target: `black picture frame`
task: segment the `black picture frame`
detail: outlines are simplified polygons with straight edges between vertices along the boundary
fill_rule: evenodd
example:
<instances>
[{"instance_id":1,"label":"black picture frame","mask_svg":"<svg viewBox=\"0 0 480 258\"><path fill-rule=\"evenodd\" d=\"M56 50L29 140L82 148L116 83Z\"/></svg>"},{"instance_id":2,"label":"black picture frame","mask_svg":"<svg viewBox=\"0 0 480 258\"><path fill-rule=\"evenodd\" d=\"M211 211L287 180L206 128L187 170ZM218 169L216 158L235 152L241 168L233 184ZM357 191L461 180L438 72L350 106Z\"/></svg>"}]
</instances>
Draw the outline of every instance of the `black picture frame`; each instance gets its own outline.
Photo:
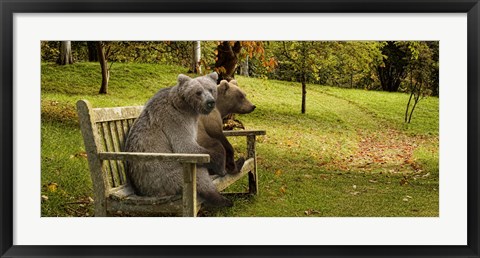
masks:
<instances>
[{"instance_id":1,"label":"black picture frame","mask_svg":"<svg viewBox=\"0 0 480 258\"><path fill-rule=\"evenodd\" d=\"M1 91L1 102L0 120L2 124L0 135L2 149L0 157L1 190L0 257L65 257L69 256L82 257L262 257L378 257L479 257L479 167L479 113L480 108L479 79L479 17L480 7L479 0L351 0L261 0L257 1L253 0L145 0L141 1L127 0L114 1L102 0L98 1L80 0L71 1L63 0L20 0L16 1L0 0L1 22L1 61L0 65ZM18 13L148 13L194 12L251 13L372 13L467 13L468 49L468 158L468 219L468 244L464 246L21 246L13 245L13 152L14 120L13 99L13 14Z\"/></svg>"}]
</instances>

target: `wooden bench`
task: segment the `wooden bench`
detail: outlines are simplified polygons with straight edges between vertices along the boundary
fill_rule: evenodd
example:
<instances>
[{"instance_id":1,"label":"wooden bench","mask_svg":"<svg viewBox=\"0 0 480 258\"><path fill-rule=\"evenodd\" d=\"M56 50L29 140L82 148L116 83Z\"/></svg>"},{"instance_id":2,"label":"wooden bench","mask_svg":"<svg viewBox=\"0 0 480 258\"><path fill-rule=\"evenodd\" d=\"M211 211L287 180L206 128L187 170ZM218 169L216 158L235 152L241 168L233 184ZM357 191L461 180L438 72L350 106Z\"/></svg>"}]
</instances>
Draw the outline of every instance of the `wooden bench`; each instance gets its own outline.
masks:
<instances>
[{"instance_id":1,"label":"wooden bench","mask_svg":"<svg viewBox=\"0 0 480 258\"><path fill-rule=\"evenodd\" d=\"M122 152L125 139L136 118L140 115L143 107L139 106L106 108L93 108L87 100L79 100L77 104L77 111L86 151L94 190L95 216L116 216L121 215L150 216L170 214L186 216L196 216L202 204L197 202L196 185L196 164L209 162L210 157L206 154L147 153L130 153ZM154 159L165 161L173 161L182 163L184 168L184 182L182 195L159 197L153 197L137 196L134 192L132 187L128 181L125 171L125 160ZM258 181L256 155L256 135L265 135L265 131L258 130L254 131L243 130L241 131L225 131L225 136L244 136L247 140L246 160L239 174L232 175L228 174L224 177L212 176L213 181L220 192L244 176L248 175L248 194L258 194Z\"/></svg>"}]
</instances>

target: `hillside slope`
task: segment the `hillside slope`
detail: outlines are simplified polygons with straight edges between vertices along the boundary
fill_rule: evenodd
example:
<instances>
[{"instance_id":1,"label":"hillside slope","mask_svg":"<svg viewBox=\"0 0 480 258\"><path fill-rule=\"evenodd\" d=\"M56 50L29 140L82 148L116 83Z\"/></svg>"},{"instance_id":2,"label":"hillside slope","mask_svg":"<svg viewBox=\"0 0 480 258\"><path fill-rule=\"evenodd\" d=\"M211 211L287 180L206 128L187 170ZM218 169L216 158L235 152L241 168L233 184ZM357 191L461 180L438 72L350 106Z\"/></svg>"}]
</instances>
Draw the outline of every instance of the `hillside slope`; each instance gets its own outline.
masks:
<instances>
[{"instance_id":1,"label":"hillside slope","mask_svg":"<svg viewBox=\"0 0 480 258\"><path fill-rule=\"evenodd\" d=\"M438 98L428 98L421 101L410 125L403 124L404 109L408 98L407 94L344 89L315 85L307 85L307 114L300 114L301 92L299 83L250 78L237 76L237 81L257 108L252 114L237 116L248 129L267 129L267 136L258 138L258 161L260 177L260 194L255 198L235 200L235 207L228 209L206 210L201 213L206 216L287 216L438 216L438 176L438 140L439 130ZM42 216L92 216L92 187L82 140L76 119L75 102L80 99L87 99L96 107L142 105L161 88L174 85L178 74L187 71L181 67L146 64L115 64L112 68L108 95L97 95L100 84L100 69L98 63L78 63L67 67L44 63L42 67L42 196ZM237 150L245 146L244 140L232 141ZM243 190L244 184L235 184L230 191Z\"/></svg>"}]
</instances>

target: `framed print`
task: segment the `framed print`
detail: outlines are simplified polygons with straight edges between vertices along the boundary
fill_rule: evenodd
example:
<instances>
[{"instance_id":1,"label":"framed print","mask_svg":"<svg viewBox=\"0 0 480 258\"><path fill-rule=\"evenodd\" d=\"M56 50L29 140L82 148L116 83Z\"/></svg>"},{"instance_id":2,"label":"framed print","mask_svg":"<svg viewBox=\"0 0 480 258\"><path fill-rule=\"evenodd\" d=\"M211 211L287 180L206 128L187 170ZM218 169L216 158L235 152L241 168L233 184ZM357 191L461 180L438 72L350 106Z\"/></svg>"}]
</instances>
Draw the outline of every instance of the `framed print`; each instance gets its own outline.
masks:
<instances>
[{"instance_id":1,"label":"framed print","mask_svg":"<svg viewBox=\"0 0 480 258\"><path fill-rule=\"evenodd\" d=\"M478 171L479 1L366 1L360 0L330 1L159 1L123 1L17 1L2 1L1 72L2 83L1 230L1 257L103 256L154 257L264 257L283 256L294 257L427 256L478 257ZM217 192L226 188L228 193L214 200L201 182L216 172L214 165L179 166L179 171L191 171L180 179L185 186L170 196L150 196L146 185L165 175L158 174L146 181L136 181L133 155L142 156L128 147L145 139L145 146L139 147L149 159L202 160L207 157L172 155L147 150L161 140L142 131L153 127L154 119L179 110L208 114L202 100L211 96L215 99L219 128L234 128L221 152L227 156L226 175L211 179ZM163 127L154 131L173 131L186 150L184 140L202 134L196 120L187 126ZM237 116L225 121L222 103L235 103L248 105L248 112L236 107ZM174 107L159 111L149 105L161 100ZM190 121L187 115L175 115L173 121ZM157 216L166 207L176 207L166 216ZM212 152L208 162L215 163L217 153ZM201 85L202 92L193 93L194 85ZM222 96L227 90L236 91L237 95ZM179 218L171 214L194 216L199 218ZM206 83L219 86L207 92ZM149 126L138 130L143 118ZM72 65L59 65L71 59L76 62ZM137 130L140 135L134 140L129 139ZM214 123L209 120L202 125L207 128ZM202 107L189 109L193 102ZM247 138L233 139L234 133Z\"/></svg>"}]
</instances>

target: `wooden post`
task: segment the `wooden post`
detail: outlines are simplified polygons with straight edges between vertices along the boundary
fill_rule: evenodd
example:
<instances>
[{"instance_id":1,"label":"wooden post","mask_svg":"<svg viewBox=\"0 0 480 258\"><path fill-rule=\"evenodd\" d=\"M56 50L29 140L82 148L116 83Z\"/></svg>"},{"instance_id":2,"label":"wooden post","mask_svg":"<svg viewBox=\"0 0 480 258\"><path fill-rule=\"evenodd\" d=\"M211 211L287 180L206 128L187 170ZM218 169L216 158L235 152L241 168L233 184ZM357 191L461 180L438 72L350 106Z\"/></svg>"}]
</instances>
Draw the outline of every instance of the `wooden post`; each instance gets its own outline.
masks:
<instances>
[{"instance_id":1,"label":"wooden post","mask_svg":"<svg viewBox=\"0 0 480 258\"><path fill-rule=\"evenodd\" d=\"M81 100L77 102L77 107L80 127L82 132L86 151L88 158L90 171L94 188L95 216L102 217L107 216L106 201L108 185L108 182L102 170L102 162L98 156L98 147L101 144L96 141L99 139L94 122L94 116L91 105L87 101Z\"/></svg>"},{"instance_id":2,"label":"wooden post","mask_svg":"<svg viewBox=\"0 0 480 258\"><path fill-rule=\"evenodd\" d=\"M183 163L183 174L184 178L183 193L183 217L196 217L197 212L196 189L196 163Z\"/></svg>"},{"instance_id":3,"label":"wooden post","mask_svg":"<svg viewBox=\"0 0 480 258\"><path fill-rule=\"evenodd\" d=\"M250 171L248 175L249 181L249 193L252 194L258 194L258 178L257 169L256 150L255 152L256 146L256 136L254 135L247 135L247 159L252 158L254 159L253 171Z\"/></svg>"}]
</instances>

